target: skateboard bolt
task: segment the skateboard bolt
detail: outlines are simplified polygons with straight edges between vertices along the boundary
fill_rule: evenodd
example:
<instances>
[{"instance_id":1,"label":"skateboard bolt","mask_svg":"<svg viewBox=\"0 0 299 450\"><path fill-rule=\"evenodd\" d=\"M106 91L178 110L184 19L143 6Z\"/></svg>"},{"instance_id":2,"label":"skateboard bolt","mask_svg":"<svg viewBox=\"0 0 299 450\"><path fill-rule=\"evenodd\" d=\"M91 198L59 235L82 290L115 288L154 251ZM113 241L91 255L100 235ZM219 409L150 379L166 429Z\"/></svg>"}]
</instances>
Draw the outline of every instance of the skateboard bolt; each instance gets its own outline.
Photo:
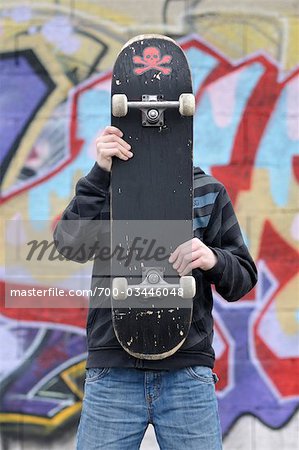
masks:
<instances>
[{"instance_id":1,"label":"skateboard bolt","mask_svg":"<svg viewBox=\"0 0 299 450\"><path fill-rule=\"evenodd\" d=\"M159 114L158 110L154 109L150 109L147 114L148 118L152 121L154 121L158 119L159 115Z\"/></svg>"},{"instance_id":2,"label":"skateboard bolt","mask_svg":"<svg viewBox=\"0 0 299 450\"><path fill-rule=\"evenodd\" d=\"M148 275L148 279L149 283L154 284L158 283L159 279L160 278L158 274L154 273L152 273Z\"/></svg>"}]
</instances>

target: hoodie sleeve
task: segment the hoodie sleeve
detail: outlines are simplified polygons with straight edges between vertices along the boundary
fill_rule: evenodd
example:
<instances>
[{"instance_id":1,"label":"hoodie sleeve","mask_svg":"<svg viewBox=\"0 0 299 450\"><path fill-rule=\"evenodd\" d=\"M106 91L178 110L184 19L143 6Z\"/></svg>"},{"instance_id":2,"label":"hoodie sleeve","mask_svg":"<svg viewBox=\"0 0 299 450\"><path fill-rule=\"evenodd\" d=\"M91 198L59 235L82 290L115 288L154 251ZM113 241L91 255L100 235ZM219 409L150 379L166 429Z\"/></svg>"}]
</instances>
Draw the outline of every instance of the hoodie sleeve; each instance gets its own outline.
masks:
<instances>
[{"instance_id":1,"label":"hoodie sleeve","mask_svg":"<svg viewBox=\"0 0 299 450\"><path fill-rule=\"evenodd\" d=\"M225 299L229 301L236 301L245 295L253 288L257 281L257 270L254 262L243 239L238 221L235 214L231 201L223 185L216 199L209 223L204 234L204 241L214 252L217 256L218 260L215 266L211 269L203 272L206 279L215 285L216 291Z\"/></svg>"},{"instance_id":2,"label":"hoodie sleeve","mask_svg":"<svg viewBox=\"0 0 299 450\"><path fill-rule=\"evenodd\" d=\"M94 247L101 231L101 225L103 222L103 210L109 197L110 173L100 168L96 162L89 173L78 181L76 186L75 195L63 213L61 218L54 231L54 241L57 251L68 259L83 263L87 261L92 255L90 253Z\"/></svg>"}]
</instances>

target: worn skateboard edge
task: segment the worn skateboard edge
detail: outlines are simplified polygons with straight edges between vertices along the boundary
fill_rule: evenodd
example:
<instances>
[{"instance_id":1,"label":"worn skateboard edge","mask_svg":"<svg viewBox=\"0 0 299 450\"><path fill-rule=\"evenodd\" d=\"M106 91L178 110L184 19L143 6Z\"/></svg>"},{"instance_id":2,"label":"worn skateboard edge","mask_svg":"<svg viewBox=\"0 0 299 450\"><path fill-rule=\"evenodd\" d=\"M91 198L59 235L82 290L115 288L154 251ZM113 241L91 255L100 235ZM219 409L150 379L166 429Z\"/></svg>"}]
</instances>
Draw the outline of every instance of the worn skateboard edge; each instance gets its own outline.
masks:
<instances>
[{"instance_id":1,"label":"worn skateboard edge","mask_svg":"<svg viewBox=\"0 0 299 450\"><path fill-rule=\"evenodd\" d=\"M166 352L158 354L147 354L139 353L131 351L128 347L124 346L120 339L119 340L118 334L115 329L116 336L118 340L121 345L125 350L128 353L132 356L139 359L152 360L159 360L164 359L172 355L177 352L178 349L182 346L185 341L187 337L187 335L173 348L170 350Z\"/></svg>"},{"instance_id":2,"label":"worn skateboard edge","mask_svg":"<svg viewBox=\"0 0 299 450\"><path fill-rule=\"evenodd\" d=\"M135 42L144 40L153 39L161 39L166 40L173 43L174 44L178 47L180 47L173 39L167 36L158 34L142 34L144 35L139 35L132 38L124 44L120 51L120 53L126 48Z\"/></svg>"}]
</instances>

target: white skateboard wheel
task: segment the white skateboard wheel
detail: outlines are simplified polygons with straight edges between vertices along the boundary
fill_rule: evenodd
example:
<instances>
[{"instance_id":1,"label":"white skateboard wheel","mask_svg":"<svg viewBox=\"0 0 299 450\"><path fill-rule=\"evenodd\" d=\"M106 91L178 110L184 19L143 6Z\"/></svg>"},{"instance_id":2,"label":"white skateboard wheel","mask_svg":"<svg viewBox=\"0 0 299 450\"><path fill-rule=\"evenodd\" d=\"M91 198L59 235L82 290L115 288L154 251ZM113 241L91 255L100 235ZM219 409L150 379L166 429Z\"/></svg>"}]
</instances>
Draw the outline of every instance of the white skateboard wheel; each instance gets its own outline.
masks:
<instances>
[{"instance_id":1,"label":"white skateboard wheel","mask_svg":"<svg viewBox=\"0 0 299 450\"><path fill-rule=\"evenodd\" d=\"M195 112L195 98L193 94L188 93L184 93L180 95L179 100L179 111L182 116L193 116Z\"/></svg>"},{"instance_id":2,"label":"white skateboard wheel","mask_svg":"<svg viewBox=\"0 0 299 450\"><path fill-rule=\"evenodd\" d=\"M183 291L183 293L182 297L187 299L188 297L189 299L194 297L196 292L196 285L195 280L193 276L184 276L180 278L180 287Z\"/></svg>"},{"instance_id":3,"label":"white skateboard wheel","mask_svg":"<svg viewBox=\"0 0 299 450\"><path fill-rule=\"evenodd\" d=\"M128 109L128 100L126 95L124 94L114 94L112 97L112 115L115 117L123 117L127 115Z\"/></svg>"},{"instance_id":4,"label":"white skateboard wheel","mask_svg":"<svg viewBox=\"0 0 299 450\"><path fill-rule=\"evenodd\" d=\"M112 284L112 295L113 299L118 300L126 300L127 296L128 284L128 282L126 278L120 278L114 278Z\"/></svg>"}]
</instances>

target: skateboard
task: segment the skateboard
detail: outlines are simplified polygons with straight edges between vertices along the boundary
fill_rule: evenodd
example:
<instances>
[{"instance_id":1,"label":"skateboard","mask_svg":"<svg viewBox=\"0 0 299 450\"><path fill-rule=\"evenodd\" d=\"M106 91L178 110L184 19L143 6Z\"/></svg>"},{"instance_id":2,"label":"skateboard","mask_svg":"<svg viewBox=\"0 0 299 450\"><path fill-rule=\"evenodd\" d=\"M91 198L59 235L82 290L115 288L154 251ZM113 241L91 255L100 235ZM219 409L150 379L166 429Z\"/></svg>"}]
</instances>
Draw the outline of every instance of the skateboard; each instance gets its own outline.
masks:
<instances>
[{"instance_id":1,"label":"skateboard","mask_svg":"<svg viewBox=\"0 0 299 450\"><path fill-rule=\"evenodd\" d=\"M118 341L129 354L140 359L156 360L168 357L175 353L185 341L191 324L193 300L195 293L195 279L190 275L180 278L167 259L179 244L190 241L193 236L192 226L193 212L193 160L192 156L193 134L193 117L195 106L190 72L185 55L180 47L170 38L158 35L144 35L134 38L125 44L118 56L113 69L111 96L111 124L122 130L124 139L131 145L134 156L128 161L113 158L111 177L111 279L112 322Z\"/></svg>"}]
</instances>

